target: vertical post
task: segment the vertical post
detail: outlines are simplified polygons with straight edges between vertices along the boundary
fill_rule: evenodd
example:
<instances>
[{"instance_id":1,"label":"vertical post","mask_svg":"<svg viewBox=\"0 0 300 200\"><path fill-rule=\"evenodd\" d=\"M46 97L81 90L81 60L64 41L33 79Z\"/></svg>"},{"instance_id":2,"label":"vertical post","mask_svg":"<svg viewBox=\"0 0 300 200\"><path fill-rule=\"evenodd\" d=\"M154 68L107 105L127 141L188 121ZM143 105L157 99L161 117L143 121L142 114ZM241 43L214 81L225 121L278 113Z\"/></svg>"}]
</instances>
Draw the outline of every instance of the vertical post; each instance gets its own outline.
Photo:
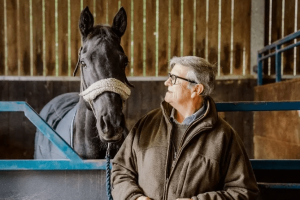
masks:
<instances>
[{"instance_id":1,"label":"vertical post","mask_svg":"<svg viewBox=\"0 0 300 200\"><path fill-rule=\"evenodd\" d=\"M281 45L277 45L276 47L275 62L275 66L276 78L276 82L280 82L281 80L281 53L277 51L279 51L281 47Z\"/></svg>"},{"instance_id":2,"label":"vertical post","mask_svg":"<svg viewBox=\"0 0 300 200\"><path fill-rule=\"evenodd\" d=\"M262 64L263 64L261 59L262 55L263 54L258 53L257 58L257 77L258 75L257 80L257 85L262 85L262 66L263 68Z\"/></svg>"}]
</instances>

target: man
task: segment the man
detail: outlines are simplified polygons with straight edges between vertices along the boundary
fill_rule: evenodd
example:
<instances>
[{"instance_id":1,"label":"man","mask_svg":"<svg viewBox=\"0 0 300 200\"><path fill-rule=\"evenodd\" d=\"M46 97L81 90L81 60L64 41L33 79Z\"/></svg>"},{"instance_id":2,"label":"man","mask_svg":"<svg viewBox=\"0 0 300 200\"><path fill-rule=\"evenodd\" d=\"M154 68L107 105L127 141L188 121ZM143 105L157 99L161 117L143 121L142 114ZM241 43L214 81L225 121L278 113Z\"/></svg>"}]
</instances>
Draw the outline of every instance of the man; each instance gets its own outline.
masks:
<instances>
[{"instance_id":1,"label":"man","mask_svg":"<svg viewBox=\"0 0 300 200\"><path fill-rule=\"evenodd\" d=\"M242 142L237 134L225 121L218 117L214 101L210 96L215 84L215 68L207 60L193 56L175 57L170 60L171 71L165 84L168 88L165 99L160 108L150 112L139 120L133 128L115 157L113 162L112 179L112 192L114 200L180 200L229 199L256 199L259 192L253 172Z\"/></svg>"}]
</instances>

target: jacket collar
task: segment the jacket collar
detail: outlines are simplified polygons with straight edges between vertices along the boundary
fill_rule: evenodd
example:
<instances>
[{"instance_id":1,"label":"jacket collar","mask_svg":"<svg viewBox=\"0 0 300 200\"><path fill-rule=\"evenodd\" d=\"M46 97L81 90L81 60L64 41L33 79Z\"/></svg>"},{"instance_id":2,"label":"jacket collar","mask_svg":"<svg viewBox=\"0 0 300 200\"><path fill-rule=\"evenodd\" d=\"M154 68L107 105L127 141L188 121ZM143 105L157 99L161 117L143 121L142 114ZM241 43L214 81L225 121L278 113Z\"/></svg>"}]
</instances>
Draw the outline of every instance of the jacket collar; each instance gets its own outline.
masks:
<instances>
[{"instance_id":1,"label":"jacket collar","mask_svg":"<svg viewBox=\"0 0 300 200\"><path fill-rule=\"evenodd\" d=\"M207 109L203 117L202 118L202 123L203 127L213 127L216 122L217 122L218 118L218 114L217 112L215 103L213 99L209 96L206 97L207 105ZM170 118L173 107L168 103L164 101L161 104L161 108L165 119L167 123L171 123L171 122ZM190 125L194 124L194 122L198 121L197 119Z\"/></svg>"}]
</instances>

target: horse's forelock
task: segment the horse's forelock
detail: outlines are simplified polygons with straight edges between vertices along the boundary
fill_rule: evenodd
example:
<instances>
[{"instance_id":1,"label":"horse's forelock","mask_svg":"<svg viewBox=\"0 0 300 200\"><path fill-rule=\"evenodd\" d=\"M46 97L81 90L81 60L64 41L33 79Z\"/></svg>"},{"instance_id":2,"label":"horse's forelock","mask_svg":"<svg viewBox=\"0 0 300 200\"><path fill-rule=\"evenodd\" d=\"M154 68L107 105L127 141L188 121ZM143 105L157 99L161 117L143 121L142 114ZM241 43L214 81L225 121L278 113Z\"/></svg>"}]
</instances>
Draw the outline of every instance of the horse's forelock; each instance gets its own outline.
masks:
<instances>
[{"instance_id":1,"label":"horse's forelock","mask_svg":"<svg viewBox=\"0 0 300 200\"><path fill-rule=\"evenodd\" d=\"M109 25L95 25L92 30L89 34L87 38L88 39L90 39L96 37L100 38L104 38L108 40L115 41L120 41L120 39L113 31Z\"/></svg>"}]
</instances>

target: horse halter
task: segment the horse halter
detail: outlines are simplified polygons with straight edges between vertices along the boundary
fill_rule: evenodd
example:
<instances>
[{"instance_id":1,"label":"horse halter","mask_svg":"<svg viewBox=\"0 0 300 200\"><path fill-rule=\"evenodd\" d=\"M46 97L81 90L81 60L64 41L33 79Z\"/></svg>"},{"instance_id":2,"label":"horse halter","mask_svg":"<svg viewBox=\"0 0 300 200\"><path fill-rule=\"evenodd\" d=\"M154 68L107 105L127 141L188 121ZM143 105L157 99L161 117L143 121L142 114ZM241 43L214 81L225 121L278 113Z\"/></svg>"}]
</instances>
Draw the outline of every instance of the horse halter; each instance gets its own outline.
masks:
<instances>
[{"instance_id":1,"label":"horse halter","mask_svg":"<svg viewBox=\"0 0 300 200\"><path fill-rule=\"evenodd\" d=\"M91 102L97 97L101 94L108 91L109 92L113 92L119 94L123 102L123 106L126 100L127 100L131 93L131 91L128 86L121 81L117 79L113 78L109 78L100 80L94 83L88 87L87 86L83 76L83 71L81 68L81 74L82 72L81 79L81 93L78 95L82 96L85 101L88 102L92 109L95 117L96 117L94 109ZM76 67L74 71L73 75L74 77L76 73L80 64L80 61L82 46L79 50L78 57L78 61ZM86 88L85 90L83 89Z\"/></svg>"}]
</instances>

